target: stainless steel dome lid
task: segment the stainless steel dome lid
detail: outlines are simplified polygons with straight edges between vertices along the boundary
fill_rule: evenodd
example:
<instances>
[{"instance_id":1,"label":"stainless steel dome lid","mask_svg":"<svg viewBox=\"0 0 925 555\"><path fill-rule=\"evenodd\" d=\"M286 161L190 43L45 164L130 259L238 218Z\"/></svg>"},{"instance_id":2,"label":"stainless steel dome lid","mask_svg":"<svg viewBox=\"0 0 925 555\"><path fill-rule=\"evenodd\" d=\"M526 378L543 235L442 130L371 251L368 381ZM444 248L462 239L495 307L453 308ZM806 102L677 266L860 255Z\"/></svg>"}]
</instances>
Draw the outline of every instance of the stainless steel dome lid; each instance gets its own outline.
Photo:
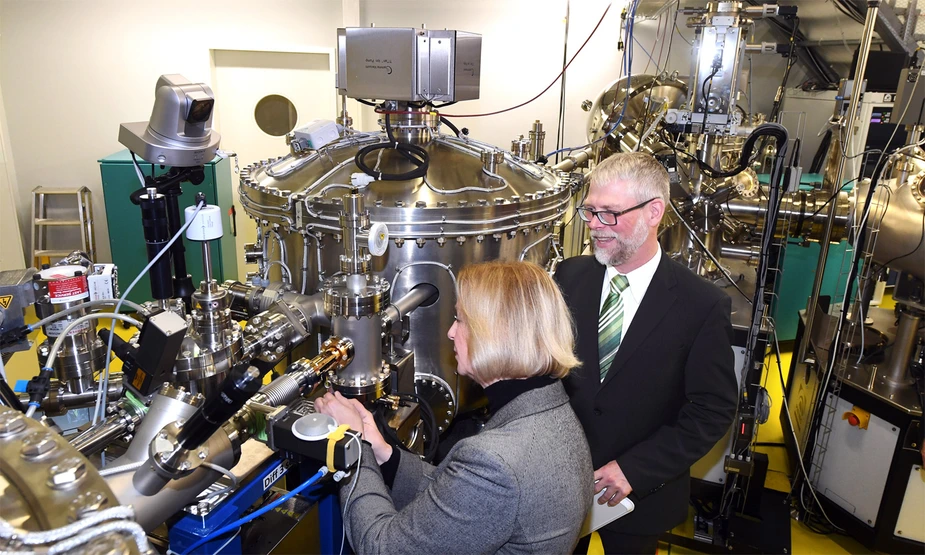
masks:
<instances>
[{"instance_id":1,"label":"stainless steel dome lid","mask_svg":"<svg viewBox=\"0 0 925 555\"><path fill-rule=\"evenodd\" d=\"M241 171L241 204L252 217L281 225L290 230L308 229L338 233L341 196L355 187L363 191L372 219L388 224L392 239L407 239L489 235L514 231L551 222L565 211L572 188L567 175L558 175L543 167L515 157L492 146L472 140L441 136L420 144L430 158L426 177L403 181L380 181L363 173L360 182L354 182L352 175L361 173L353 158L362 147L389 141L384 133L353 133L317 151L304 151L276 159L256 162ZM405 172L415 167L393 149L380 149L365 156L367 164L384 172ZM486 152L501 160L490 170L484 171L482 154Z\"/></svg>"}]
</instances>

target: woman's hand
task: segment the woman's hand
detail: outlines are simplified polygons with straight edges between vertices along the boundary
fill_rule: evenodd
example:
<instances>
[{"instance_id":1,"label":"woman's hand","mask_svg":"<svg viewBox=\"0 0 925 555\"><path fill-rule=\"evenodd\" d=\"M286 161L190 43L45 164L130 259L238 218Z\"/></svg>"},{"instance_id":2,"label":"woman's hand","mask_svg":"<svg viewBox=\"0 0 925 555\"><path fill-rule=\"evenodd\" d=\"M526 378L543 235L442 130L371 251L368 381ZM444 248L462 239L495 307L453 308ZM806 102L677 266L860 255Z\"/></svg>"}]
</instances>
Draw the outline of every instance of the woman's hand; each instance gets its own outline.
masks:
<instances>
[{"instance_id":1,"label":"woman's hand","mask_svg":"<svg viewBox=\"0 0 925 555\"><path fill-rule=\"evenodd\" d=\"M378 464L388 461L392 454L392 446L387 443L379 431L373 415L357 399L348 399L342 396L340 392L326 394L315 401L316 410L320 413L332 416L340 424L346 424L352 429L361 433L364 439L369 442L373 450Z\"/></svg>"},{"instance_id":2,"label":"woman's hand","mask_svg":"<svg viewBox=\"0 0 925 555\"><path fill-rule=\"evenodd\" d=\"M317 412L333 417L339 425L346 424L349 428L362 435L365 431L364 420L354 407L339 392L331 393L330 392L315 400L315 408Z\"/></svg>"},{"instance_id":3,"label":"woman's hand","mask_svg":"<svg viewBox=\"0 0 925 555\"><path fill-rule=\"evenodd\" d=\"M365 431L364 438L369 442L373 450L378 464L383 464L391 458L392 454L392 447L382 436L376 423L373 415L360 402L355 399L345 399L357 412L361 416ZM335 395L340 395L340 393L335 393Z\"/></svg>"}]
</instances>

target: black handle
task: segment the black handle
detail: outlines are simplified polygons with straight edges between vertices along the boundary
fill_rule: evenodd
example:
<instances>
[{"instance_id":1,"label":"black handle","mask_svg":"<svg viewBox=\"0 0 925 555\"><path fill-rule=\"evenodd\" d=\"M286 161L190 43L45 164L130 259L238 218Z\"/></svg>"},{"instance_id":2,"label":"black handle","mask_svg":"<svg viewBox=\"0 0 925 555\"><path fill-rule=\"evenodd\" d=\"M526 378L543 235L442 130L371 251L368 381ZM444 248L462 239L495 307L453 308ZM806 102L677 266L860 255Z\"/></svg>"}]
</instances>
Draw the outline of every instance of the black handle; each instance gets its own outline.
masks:
<instances>
[{"instance_id":1,"label":"black handle","mask_svg":"<svg viewBox=\"0 0 925 555\"><path fill-rule=\"evenodd\" d=\"M265 372L249 363L241 363L234 367L222 383L219 390L208 397L202 407L182 426L177 439L183 447L190 450L198 448L247 402L260 389Z\"/></svg>"}]
</instances>

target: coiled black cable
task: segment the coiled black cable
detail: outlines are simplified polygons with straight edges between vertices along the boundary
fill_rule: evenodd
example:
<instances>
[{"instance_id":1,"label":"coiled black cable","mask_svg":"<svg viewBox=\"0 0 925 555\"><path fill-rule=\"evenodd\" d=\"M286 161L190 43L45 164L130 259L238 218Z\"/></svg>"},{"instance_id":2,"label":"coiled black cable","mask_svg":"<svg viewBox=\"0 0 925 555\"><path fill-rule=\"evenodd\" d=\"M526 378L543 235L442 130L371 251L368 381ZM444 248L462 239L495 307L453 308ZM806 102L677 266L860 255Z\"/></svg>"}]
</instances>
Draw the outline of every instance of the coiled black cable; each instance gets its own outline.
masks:
<instances>
[{"instance_id":1,"label":"coiled black cable","mask_svg":"<svg viewBox=\"0 0 925 555\"><path fill-rule=\"evenodd\" d=\"M425 461L432 462L437 453L439 442L439 431L435 414L428 403L415 393L397 394L401 400L406 402L410 401L417 402L420 408L425 426L426 425L423 457ZM386 440L393 446L408 452L412 452L401 440L394 429L389 426L384 416L384 406L380 405L373 414L380 432Z\"/></svg>"},{"instance_id":2,"label":"coiled black cable","mask_svg":"<svg viewBox=\"0 0 925 555\"><path fill-rule=\"evenodd\" d=\"M416 145L397 142L392 133L389 114L385 113L385 121L387 134L389 139L389 143L380 143L367 146L359 150L355 157L355 162L358 168L365 173L381 181L402 181L425 177L429 166L429 156L425 149ZM399 173L388 173L372 169L365 162L365 157L371 153L381 149L392 149L397 151L407 160L417 167L409 172Z\"/></svg>"}]
</instances>

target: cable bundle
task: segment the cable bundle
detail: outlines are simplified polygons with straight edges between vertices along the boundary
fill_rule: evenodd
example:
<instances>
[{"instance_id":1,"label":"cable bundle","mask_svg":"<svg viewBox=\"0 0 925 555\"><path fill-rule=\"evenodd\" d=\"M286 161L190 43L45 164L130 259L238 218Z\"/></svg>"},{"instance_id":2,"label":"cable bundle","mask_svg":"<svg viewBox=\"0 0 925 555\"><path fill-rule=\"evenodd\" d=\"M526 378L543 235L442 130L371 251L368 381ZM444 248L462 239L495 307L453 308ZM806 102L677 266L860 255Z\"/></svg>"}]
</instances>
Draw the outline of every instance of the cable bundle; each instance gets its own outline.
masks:
<instances>
[{"instance_id":1,"label":"cable bundle","mask_svg":"<svg viewBox=\"0 0 925 555\"><path fill-rule=\"evenodd\" d=\"M429 165L429 156L425 149L419 146L407 143L400 143L394 137L391 129L389 113L384 113L385 121L389 142L370 145L359 150L355 157L355 162L358 168L365 173L381 181L402 181L426 177ZM370 168L365 162L365 157L376 150L393 149L397 151L407 160L416 166L413 170L402 173L387 173L378 170L378 165L374 168Z\"/></svg>"}]
</instances>

